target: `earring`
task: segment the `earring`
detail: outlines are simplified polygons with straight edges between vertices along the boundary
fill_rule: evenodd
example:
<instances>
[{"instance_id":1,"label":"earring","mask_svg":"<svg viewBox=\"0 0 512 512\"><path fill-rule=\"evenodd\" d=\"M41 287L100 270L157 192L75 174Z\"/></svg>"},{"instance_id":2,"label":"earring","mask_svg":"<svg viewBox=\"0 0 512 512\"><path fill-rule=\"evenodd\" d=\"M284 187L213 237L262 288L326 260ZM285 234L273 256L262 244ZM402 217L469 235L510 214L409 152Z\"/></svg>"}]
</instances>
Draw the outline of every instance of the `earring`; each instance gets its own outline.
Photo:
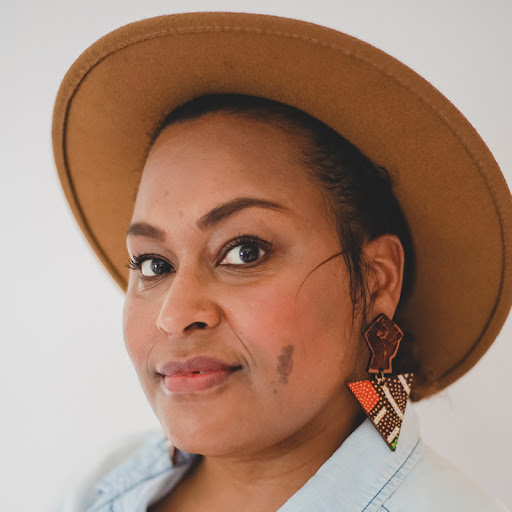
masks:
<instances>
[{"instance_id":1,"label":"earring","mask_svg":"<svg viewBox=\"0 0 512 512\"><path fill-rule=\"evenodd\" d=\"M383 313L373 320L364 333L364 337L371 352L371 357L366 371L377 376L373 379L346 383L348 387L365 411L369 419L392 451L396 450L399 435L413 379L413 373L384 376L392 373L392 361L398 350L403 333L399 327Z\"/></svg>"}]
</instances>

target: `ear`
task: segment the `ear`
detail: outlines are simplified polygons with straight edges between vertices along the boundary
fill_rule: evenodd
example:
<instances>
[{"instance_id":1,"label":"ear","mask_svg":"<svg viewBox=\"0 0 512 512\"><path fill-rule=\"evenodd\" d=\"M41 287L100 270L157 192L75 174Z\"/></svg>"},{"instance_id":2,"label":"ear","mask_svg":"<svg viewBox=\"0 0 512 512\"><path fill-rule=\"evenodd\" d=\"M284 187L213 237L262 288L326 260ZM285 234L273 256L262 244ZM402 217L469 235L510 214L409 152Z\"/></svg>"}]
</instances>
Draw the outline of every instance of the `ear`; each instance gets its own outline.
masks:
<instances>
[{"instance_id":1,"label":"ear","mask_svg":"<svg viewBox=\"0 0 512 512\"><path fill-rule=\"evenodd\" d=\"M363 247L363 254L366 260L368 267L367 280L368 278L368 290L373 301L370 318L374 318L379 314L383 313L391 319L395 312L400 296L403 278L404 258L404 253L402 245L400 241L396 235L386 234L365 243Z\"/></svg>"}]
</instances>

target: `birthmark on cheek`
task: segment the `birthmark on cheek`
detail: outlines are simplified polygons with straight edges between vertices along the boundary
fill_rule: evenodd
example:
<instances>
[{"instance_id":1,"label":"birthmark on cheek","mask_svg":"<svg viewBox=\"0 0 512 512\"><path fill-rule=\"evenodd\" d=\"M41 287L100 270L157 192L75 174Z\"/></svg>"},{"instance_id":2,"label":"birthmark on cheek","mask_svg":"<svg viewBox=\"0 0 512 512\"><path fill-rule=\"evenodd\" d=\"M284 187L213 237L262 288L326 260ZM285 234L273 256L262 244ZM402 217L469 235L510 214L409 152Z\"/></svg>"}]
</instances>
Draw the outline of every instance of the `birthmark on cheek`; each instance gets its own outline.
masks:
<instances>
[{"instance_id":1,"label":"birthmark on cheek","mask_svg":"<svg viewBox=\"0 0 512 512\"><path fill-rule=\"evenodd\" d=\"M281 353L278 358L277 370L280 377L280 382L284 384L288 383L288 377L292 371L293 365L293 359L294 345L288 345L283 348Z\"/></svg>"}]
</instances>

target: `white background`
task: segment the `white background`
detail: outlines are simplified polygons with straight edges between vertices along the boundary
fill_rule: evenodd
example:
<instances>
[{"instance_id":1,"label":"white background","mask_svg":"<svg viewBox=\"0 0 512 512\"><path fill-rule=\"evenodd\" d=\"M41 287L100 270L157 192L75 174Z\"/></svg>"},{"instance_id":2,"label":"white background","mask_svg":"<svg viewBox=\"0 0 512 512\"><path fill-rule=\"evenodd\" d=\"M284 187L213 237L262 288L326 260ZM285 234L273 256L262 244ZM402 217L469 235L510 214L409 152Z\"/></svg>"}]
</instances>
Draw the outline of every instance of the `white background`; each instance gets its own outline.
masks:
<instances>
[{"instance_id":1,"label":"white background","mask_svg":"<svg viewBox=\"0 0 512 512\"><path fill-rule=\"evenodd\" d=\"M122 294L99 264L75 225L58 183L52 158L50 132L53 103L61 78L78 55L96 39L123 24L146 17L183 11L206 10L252 11L299 18L333 27L365 40L395 56L427 78L459 108L485 140L512 184L511 122L512 118L512 3L508 0L436 0L424 1L346 0L305 2L266 0L251 1L205 0L143 2L139 0L33 1L2 2L0 9L0 213L1 266L0 447L0 509L8 511L47 511L77 474L104 454L107 448L130 433L157 427L124 350L121 332ZM418 406L424 439L511 508L512 504L512 446L510 376L512 322L510 317L497 341L474 370L444 392Z\"/></svg>"}]
</instances>

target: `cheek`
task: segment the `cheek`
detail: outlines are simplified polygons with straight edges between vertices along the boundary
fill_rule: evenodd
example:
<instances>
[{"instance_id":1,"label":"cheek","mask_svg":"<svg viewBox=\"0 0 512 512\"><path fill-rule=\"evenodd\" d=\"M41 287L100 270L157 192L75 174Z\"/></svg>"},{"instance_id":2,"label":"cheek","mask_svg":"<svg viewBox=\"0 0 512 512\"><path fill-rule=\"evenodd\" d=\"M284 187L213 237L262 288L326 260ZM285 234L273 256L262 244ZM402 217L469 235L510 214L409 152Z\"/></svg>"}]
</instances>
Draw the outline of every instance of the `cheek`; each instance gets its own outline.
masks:
<instances>
[{"instance_id":1,"label":"cheek","mask_svg":"<svg viewBox=\"0 0 512 512\"><path fill-rule=\"evenodd\" d=\"M282 376L288 373L318 374L329 365L336 369L340 365L352 366L351 352L354 345L352 329L352 307L344 274L331 268L319 269L311 274L306 280L299 281L296 277L277 280L270 284L260 285L245 289L242 298L238 294L228 302L232 305L228 308L229 322L239 337L245 344L255 366L261 365L273 372L273 383L275 379L283 383L290 380Z\"/></svg>"},{"instance_id":2,"label":"cheek","mask_svg":"<svg viewBox=\"0 0 512 512\"><path fill-rule=\"evenodd\" d=\"M157 338L157 332L156 325L150 301L137 300L127 295L124 306L123 315L123 330L125 345L128 353L140 377L142 376L140 369L145 366L148 355Z\"/></svg>"}]
</instances>

